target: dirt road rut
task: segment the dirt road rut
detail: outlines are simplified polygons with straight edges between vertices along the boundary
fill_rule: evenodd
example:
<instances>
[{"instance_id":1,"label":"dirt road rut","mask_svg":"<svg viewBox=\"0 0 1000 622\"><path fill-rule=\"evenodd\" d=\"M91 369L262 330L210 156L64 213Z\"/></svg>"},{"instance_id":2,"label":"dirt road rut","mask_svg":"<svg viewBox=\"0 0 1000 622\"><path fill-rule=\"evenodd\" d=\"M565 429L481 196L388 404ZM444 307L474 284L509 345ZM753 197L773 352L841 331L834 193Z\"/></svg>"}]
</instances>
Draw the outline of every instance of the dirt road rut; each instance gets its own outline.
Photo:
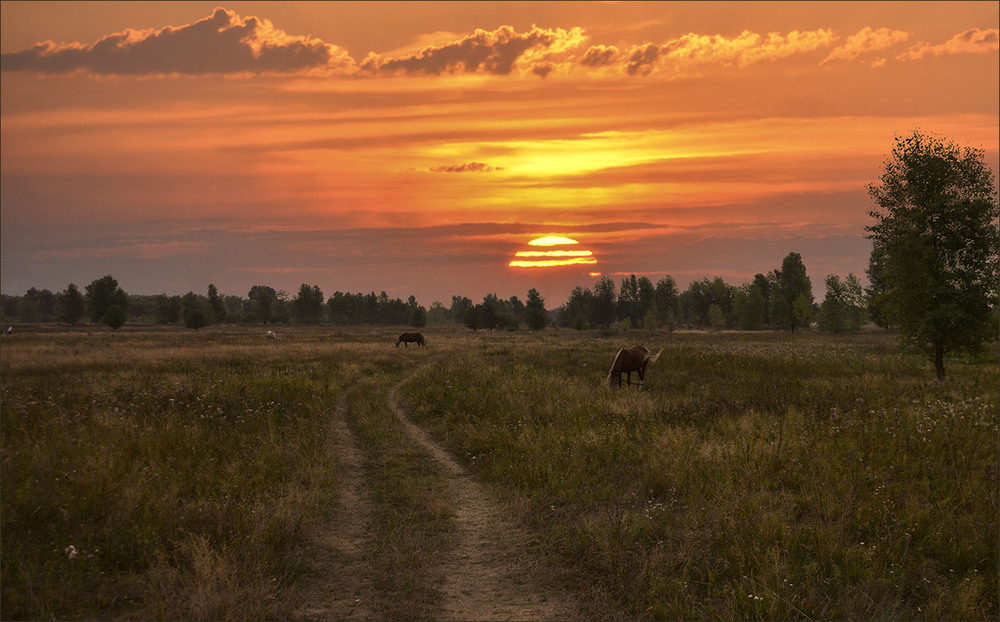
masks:
<instances>
[{"instance_id":1,"label":"dirt road rut","mask_svg":"<svg viewBox=\"0 0 1000 622\"><path fill-rule=\"evenodd\" d=\"M421 428L412 422L397 397L400 390L415 374L410 374L391 386L384 402L405 430L408 437L432 457L446 483L455 524L448 550L436 575L445 577L438 587L441 605L433 620L570 620L583 618L571 595L552 587L554 583L530 546L531 534L511 519L511 513ZM332 416L330 451L336 454L341 472L340 501L314 535L309 565L314 576L293 616L298 619L325 620L378 620L379 615L368 606L378 585L371 585L369 566L370 533L367 527L372 507L363 472L364 456L346 421L347 402L342 396Z\"/></svg>"}]
</instances>

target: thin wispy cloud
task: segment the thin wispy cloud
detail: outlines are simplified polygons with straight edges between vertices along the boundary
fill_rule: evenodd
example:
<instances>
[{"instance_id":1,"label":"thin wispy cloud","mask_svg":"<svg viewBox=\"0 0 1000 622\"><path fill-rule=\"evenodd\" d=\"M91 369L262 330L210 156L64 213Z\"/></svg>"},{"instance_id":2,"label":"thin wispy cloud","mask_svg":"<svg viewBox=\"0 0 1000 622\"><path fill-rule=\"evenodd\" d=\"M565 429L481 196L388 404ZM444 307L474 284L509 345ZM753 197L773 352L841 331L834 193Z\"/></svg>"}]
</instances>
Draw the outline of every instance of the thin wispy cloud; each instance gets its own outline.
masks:
<instances>
[{"instance_id":1,"label":"thin wispy cloud","mask_svg":"<svg viewBox=\"0 0 1000 622\"><path fill-rule=\"evenodd\" d=\"M40 250L33 253L32 259L36 261L42 261L54 259L83 259L104 258L129 259L150 259L192 254L205 250L211 245L204 242L184 241L173 241L162 243L126 243L119 245L96 247L80 247Z\"/></svg>"},{"instance_id":2,"label":"thin wispy cloud","mask_svg":"<svg viewBox=\"0 0 1000 622\"><path fill-rule=\"evenodd\" d=\"M467 164L455 165L450 165L431 168L429 171L439 173L457 173L480 172L486 172L503 171L504 167L495 167L484 163L476 162L465 163Z\"/></svg>"}]
</instances>

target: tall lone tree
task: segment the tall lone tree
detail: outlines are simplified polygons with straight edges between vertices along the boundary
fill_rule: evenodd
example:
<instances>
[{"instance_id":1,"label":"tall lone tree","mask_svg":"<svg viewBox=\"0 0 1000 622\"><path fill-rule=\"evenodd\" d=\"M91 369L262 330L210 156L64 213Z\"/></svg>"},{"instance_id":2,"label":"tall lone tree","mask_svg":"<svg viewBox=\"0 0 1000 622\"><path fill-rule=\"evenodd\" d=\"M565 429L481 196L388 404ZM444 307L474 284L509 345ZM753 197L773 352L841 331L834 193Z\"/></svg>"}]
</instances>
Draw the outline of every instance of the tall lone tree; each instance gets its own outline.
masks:
<instances>
[{"instance_id":1,"label":"tall lone tree","mask_svg":"<svg viewBox=\"0 0 1000 622\"><path fill-rule=\"evenodd\" d=\"M85 303L92 321L96 323L103 322L108 310L113 306L117 306L122 311L126 311L129 303L128 296L111 275L107 275L99 279L95 280L85 288Z\"/></svg>"},{"instance_id":2,"label":"tall lone tree","mask_svg":"<svg viewBox=\"0 0 1000 622\"><path fill-rule=\"evenodd\" d=\"M70 283L65 291L59 294L59 319L71 325L75 325L85 316L86 310L85 302L82 294L74 283Z\"/></svg>"},{"instance_id":3,"label":"tall lone tree","mask_svg":"<svg viewBox=\"0 0 1000 622\"><path fill-rule=\"evenodd\" d=\"M795 331L798 326L808 327L813 299L811 282L807 275L806 268L799 253L791 252L783 259L781 268L771 273L770 318L775 325Z\"/></svg>"},{"instance_id":4,"label":"tall lone tree","mask_svg":"<svg viewBox=\"0 0 1000 622\"><path fill-rule=\"evenodd\" d=\"M540 330L544 329L548 322L548 315L544 305L544 300L535 288L531 288L528 292L525 315L528 327L533 330Z\"/></svg>"},{"instance_id":5,"label":"tall lone tree","mask_svg":"<svg viewBox=\"0 0 1000 622\"><path fill-rule=\"evenodd\" d=\"M915 130L910 136L897 136L895 145L878 183L869 184L868 192L877 205L870 212L876 223L867 227L882 284L873 302L891 325L898 327L904 340L931 355L939 381L945 378L944 356L952 351L976 350L997 337L990 310L997 302L1000 213L993 173L986 164L984 150L961 147Z\"/></svg>"}]
</instances>

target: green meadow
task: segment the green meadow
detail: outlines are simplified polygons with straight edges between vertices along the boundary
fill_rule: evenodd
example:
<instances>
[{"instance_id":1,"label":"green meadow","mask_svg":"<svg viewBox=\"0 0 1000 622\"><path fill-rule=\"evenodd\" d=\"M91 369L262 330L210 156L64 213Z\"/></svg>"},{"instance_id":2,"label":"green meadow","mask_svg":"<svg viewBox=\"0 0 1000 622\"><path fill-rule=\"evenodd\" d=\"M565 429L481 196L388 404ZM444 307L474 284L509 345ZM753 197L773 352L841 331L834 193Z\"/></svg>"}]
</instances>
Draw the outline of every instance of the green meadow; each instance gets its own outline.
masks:
<instances>
[{"instance_id":1,"label":"green meadow","mask_svg":"<svg viewBox=\"0 0 1000 622\"><path fill-rule=\"evenodd\" d=\"M407 415L512 508L535 535L533 552L560 570L552 580L588 603L598 619L927 619L982 620L998 618L998 421L1000 414L998 351L948 360L948 380L937 382L932 364L882 332L835 336L806 332L486 331L430 326L425 348L393 346L400 328L281 328L277 342L264 340L264 329L216 326L196 331L177 328L69 329L38 325L1 338L0 614L5 619L289 619L302 584L308 580L309 534L326 520L342 494L343 466L331 448L331 417L339 407L363 456L370 538L363 544L368 577L379 589L366 596L377 619L435 619L440 559L448 552L453 510L439 490L446 475L408 437L387 403L391 390ZM605 378L617 349L639 342L664 353L647 371L645 386L609 389Z\"/></svg>"}]
</instances>

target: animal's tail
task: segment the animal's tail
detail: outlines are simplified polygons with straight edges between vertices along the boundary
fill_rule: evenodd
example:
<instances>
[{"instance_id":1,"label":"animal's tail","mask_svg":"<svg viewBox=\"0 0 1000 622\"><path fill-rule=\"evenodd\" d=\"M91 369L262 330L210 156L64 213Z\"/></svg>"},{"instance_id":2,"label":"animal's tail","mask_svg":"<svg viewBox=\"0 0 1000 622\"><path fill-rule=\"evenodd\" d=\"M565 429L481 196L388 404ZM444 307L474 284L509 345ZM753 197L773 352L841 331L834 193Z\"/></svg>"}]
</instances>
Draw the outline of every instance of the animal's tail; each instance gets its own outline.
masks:
<instances>
[{"instance_id":1,"label":"animal's tail","mask_svg":"<svg viewBox=\"0 0 1000 622\"><path fill-rule=\"evenodd\" d=\"M617 354L614 360L611 368L608 373L608 380L609 386L613 386L614 382L613 374L617 371L616 370L620 372L620 361L627 353L626 349L622 348Z\"/></svg>"},{"instance_id":2,"label":"animal's tail","mask_svg":"<svg viewBox=\"0 0 1000 622\"><path fill-rule=\"evenodd\" d=\"M662 353L663 349L661 348L655 355L651 355L647 358L647 362L650 364L655 363L656 361Z\"/></svg>"}]
</instances>

